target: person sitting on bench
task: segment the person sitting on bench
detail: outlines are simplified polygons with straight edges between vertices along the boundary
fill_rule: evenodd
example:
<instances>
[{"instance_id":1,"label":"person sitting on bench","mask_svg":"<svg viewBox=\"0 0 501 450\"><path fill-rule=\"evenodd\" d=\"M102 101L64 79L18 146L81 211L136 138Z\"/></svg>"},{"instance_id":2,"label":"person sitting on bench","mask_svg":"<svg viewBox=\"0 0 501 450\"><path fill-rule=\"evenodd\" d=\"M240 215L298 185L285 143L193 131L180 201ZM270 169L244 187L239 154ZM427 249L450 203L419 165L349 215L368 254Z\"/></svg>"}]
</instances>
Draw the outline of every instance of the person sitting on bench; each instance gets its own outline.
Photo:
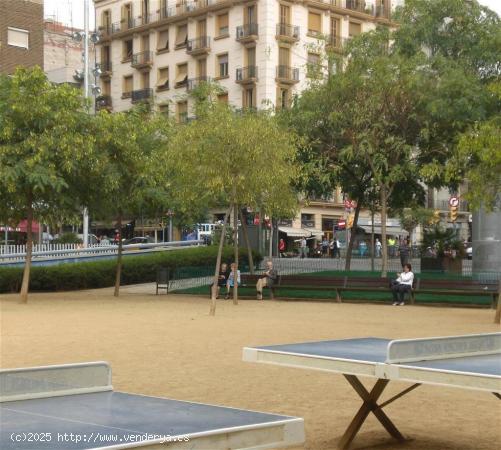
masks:
<instances>
[{"instance_id":1,"label":"person sitting on bench","mask_svg":"<svg viewBox=\"0 0 501 450\"><path fill-rule=\"evenodd\" d=\"M221 288L227 287L228 272L226 263L222 263L220 267L219 276L218 274L217 290L216 299L219 298ZM212 284L211 287L212 289Z\"/></svg>"},{"instance_id":2,"label":"person sitting on bench","mask_svg":"<svg viewBox=\"0 0 501 450\"><path fill-rule=\"evenodd\" d=\"M225 299L229 299L231 291L234 286L234 282L235 278L236 278L238 287L241 283L241 275L240 270L237 270L236 277L235 275L236 264L235 263L231 263L230 267L231 269L230 273L228 277L226 285L227 289L227 293L226 294Z\"/></svg>"},{"instance_id":3,"label":"person sitting on bench","mask_svg":"<svg viewBox=\"0 0 501 450\"><path fill-rule=\"evenodd\" d=\"M392 280L390 287L391 287L394 303L393 301L393 306L402 306L405 304L404 301L405 293L410 292L412 288L414 278L414 274L411 270L411 265L407 263L403 267L404 271L400 274L396 280Z\"/></svg>"},{"instance_id":4,"label":"person sitting on bench","mask_svg":"<svg viewBox=\"0 0 501 450\"><path fill-rule=\"evenodd\" d=\"M264 273L264 277L258 279L257 284L256 282L257 298L259 300L263 300L262 293L263 288L267 286L268 288L272 289L275 282L278 276L278 272L273 268L273 262L270 260L266 262L267 271Z\"/></svg>"}]
</instances>

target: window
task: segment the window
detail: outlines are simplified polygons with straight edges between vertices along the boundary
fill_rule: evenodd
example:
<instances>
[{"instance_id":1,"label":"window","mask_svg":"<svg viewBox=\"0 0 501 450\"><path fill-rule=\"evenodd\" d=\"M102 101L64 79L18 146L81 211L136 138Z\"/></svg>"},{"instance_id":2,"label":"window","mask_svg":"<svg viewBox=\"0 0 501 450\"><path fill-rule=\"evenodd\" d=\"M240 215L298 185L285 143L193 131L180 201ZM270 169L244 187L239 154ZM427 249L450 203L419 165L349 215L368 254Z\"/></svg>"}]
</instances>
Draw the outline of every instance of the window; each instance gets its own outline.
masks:
<instances>
[{"instance_id":1,"label":"window","mask_svg":"<svg viewBox=\"0 0 501 450\"><path fill-rule=\"evenodd\" d=\"M217 16L216 19L216 36L220 37L229 35L229 16L227 12L226 14L222 14Z\"/></svg>"},{"instance_id":2,"label":"window","mask_svg":"<svg viewBox=\"0 0 501 450\"><path fill-rule=\"evenodd\" d=\"M133 77L132 75L128 75L123 78L122 98L131 98L133 89Z\"/></svg>"},{"instance_id":3,"label":"window","mask_svg":"<svg viewBox=\"0 0 501 450\"><path fill-rule=\"evenodd\" d=\"M102 29L106 30L107 32L110 28L111 24L111 12L110 10L106 10L102 12L101 21L101 25Z\"/></svg>"},{"instance_id":4,"label":"window","mask_svg":"<svg viewBox=\"0 0 501 450\"><path fill-rule=\"evenodd\" d=\"M22 48L29 49L29 31L21 29L16 28L8 27L7 41L8 45Z\"/></svg>"},{"instance_id":5,"label":"window","mask_svg":"<svg viewBox=\"0 0 501 450\"><path fill-rule=\"evenodd\" d=\"M286 88L279 88L278 91L278 98L277 105L279 109L286 109L289 107L290 103L290 90Z\"/></svg>"},{"instance_id":6,"label":"window","mask_svg":"<svg viewBox=\"0 0 501 450\"><path fill-rule=\"evenodd\" d=\"M167 67L163 67L165 68L160 68L158 71L158 78L156 86L157 86L157 91L165 90L169 89L169 68Z\"/></svg>"},{"instance_id":7,"label":"window","mask_svg":"<svg viewBox=\"0 0 501 450\"><path fill-rule=\"evenodd\" d=\"M290 56L290 52L289 48L285 47L279 47L279 65L288 67L289 66Z\"/></svg>"},{"instance_id":8,"label":"window","mask_svg":"<svg viewBox=\"0 0 501 450\"><path fill-rule=\"evenodd\" d=\"M206 21L205 19L197 22L197 37L205 37L207 34L207 30Z\"/></svg>"},{"instance_id":9,"label":"window","mask_svg":"<svg viewBox=\"0 0 501 450\"><path fill-rule=\"evenodd\" d=\"M349 24L349 36L351 37L358 36L360 33L361 35L361 23L351 22Z\"/></svg>"},{"instance_id":10,"label":"window","mask_svg":"<svg viewBox=\"0 0 501 450\"><path fill-rule=\"evenodd\" d=\"M227 52L226 54L218 55L217 59L218 61L218 77L223 78L225 78L229 76L228 56Z\"/></svg>"},{"instance_id":11,"label":"window","mask_svg":"<svg viewBox=\"0 0 501 450\"><path fill-rule=\"evenodd\" d=\"M253 24L257 22L256 19L256 9L255 4L244 9L244 23L247 24Z\"/></svg>"},{"instance_id":12,"label":"window","mask_svg":"<svg viewBox=\"0 0 501 450\"><path fill-rule=\"evenodd\" d=\"M186 62L185 64L181 64L177 66L177 72L175 82L175 87L179 87L186 86L187 82L188 72L188 65Z\"/></svg>"},{"instance_id":13,"label":"window","mask_svg":"<svg viewBox=\"0 0 501 450\"><path fill-rule=\"evenodd\" d=\"M167 104L160 104L158 107L158 109L159 113L167 118L169 117L169 105Z\"/></svg>"},{"instance_id":14,"label":"window","mask_svg":"<svg viewBox=\"0 0 501 450\"><path fill-rule=\"evenodd\" d=\"M187 101L181 101L183 102L178 102L176 106L177 112L176 110L177 117L177 121L181 123L183 123L187 122L188 110L188 106Z\"/></svg>"},{"instance_id":15,"label":"window","mask_svg":"<svg viewBox=\"0 0 501 450\"><path fill-rule=\"evenodd\" d=\"M201 78L205 78L207 75L207 59L203 58L204 59L199 59L197 63L197 76Z\"/></svg>"},{"instance_id":16,"label":"window","mask_svg":"<svg viewBox=\"0 0 501 450\"><path fill-rule=\"evenodd\" d=\"M286 5L280 5L280 24L289 24L290 22L290 7Z\"/></svg>"},{"instance_id":17,"label":"window","mask_svg":"<svg viewBox=\"0 0 501 450\"><path fill-rule=\"evenodd\" d=\"M340 20L336 18L331 18L330 29L330 34L333 36L340 36L341 34Z\"/></svg>"},{"instance_id":18,"label":"window","mask_svg":"<svg viewBox=\"0 0 501 450\"><path fill-rule=\"evenodd\" d=\"M186 46L188 41L188 33L187 24L183 24L185 25L180 25L177 27L176 42L176 49L181 48Z\"/></svg>"},{"instance_id":19,"label":"window","mask_svg":"<svg viewBox=\"0 0 501 450\"><path fill-rule=\"evenodd\" d=\"M321 14L317 13L309 12L308 15L308 34L315 36L319 35L321 32Z\"/></svg>"},{"instance_id":20,"label":"window","mask_svg":"<svg viewBox=\"0 0 501 450\"><path fill-rule=\"evenodd\" d=\"M247 62L247 66L255 66L256 64L256 48L254 47L252 47L247 49L246 56Z\"/></svg>"},{"instance_id":21,"label":"window","mask_svg":"<svg viewBox=\"0 0 501 450\"><path fill-rule=\"evenodd\" d=\"M108 80L103 80L102 83L102 95L106 96L110 96L111 94L111 82Z\"/></svg>"},{"instance_id":22,"label":"window","mask_svg":"<svg viewBox=\"0 0 501 450\"><path fill-rule=\"evenodd\" d=\"M255 106L255 100L254 96L255 92L253 88L248 88L250 89L245 89L243 92L243 107L246 108L254 108Z\"/></svg>"},{"instance_id":23,"label":"window","mask_svg":"<svg viewBox=\"0 0 501 450\"><path fill-rule=\"evenodd\" d=\"M128 39L128 40L123 41L123 60L126 61L131 59L132 58L133 50L133 41L132 39Z\"/></svg>"},{"instance_id":24,"label":"window","mask_svg":"<svg viewBox=\"0 0 501 450\"><path fill-rule=\"evenodd\" d=\"M162 30L157 33L157 50L158 52L167 51L169 48L169 30Z\"/></svg>"},{"instance_id":25,"label":"window","mask_svg":"<svg viewBox=\"0 0 501 450\"><path fill-rule=\"evenodd\" d=\"M150 72L148 71L144 72L142 72L141 79L141 88L144 89L148 89L150 86L150 81L149 83L150 76Z\"/></svg>"},{"instance_id":26,"label":"window","mask_svg":"<svg viewBox=\"0 0 501 450\"><path fill-rule=\"evenodd\" d=\"M228 102L228 93L222 93L224 94L220 94L216 97L218 98L218 102L227 104Z\"/></svg>"},{"instance_id":27,"label":"window","mask_svg":"<svg viewBox=\"0 0 501 450\"><path fill-rule=\"evenodd\" d=\"M150 39L149 34L146 34L141 36L141 50L144 51L149 51L150 49Z\"/></svg>"},{"instance_id":28,"label":"window","mask_svg":"<svg viewBox=\"0 0 501 450\"><path fill-rule=\"evenodd\" d=\"M127 4L122 6L121 12L121 16L122 22L124 25L124 29L132 28L133 24L132 5L133 4L129 3Z\"/></svg>"},{"instance_id":29,"label":"window","mask_svg":"<svg viewBox=\"0 0 501 450\"><path fill-rule=\"evenodd\" d=\"M311 78L314 78L318 76L320 72L321 67L320 64L320 57L318 54L314 53L308 53L307 72L307 76Z\"/></svg>"}]
</instances>

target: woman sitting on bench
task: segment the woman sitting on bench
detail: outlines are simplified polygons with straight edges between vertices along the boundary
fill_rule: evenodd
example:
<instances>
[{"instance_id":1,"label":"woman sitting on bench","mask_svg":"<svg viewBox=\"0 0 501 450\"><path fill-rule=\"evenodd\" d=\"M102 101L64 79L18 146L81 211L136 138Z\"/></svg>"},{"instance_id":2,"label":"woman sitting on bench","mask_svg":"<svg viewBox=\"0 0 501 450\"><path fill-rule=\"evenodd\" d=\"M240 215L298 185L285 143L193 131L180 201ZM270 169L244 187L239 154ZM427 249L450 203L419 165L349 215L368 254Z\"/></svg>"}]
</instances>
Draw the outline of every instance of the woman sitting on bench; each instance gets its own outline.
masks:
<instances>
[{"instance_id":1,"label":"woman sitting on bench","mask_svg":"<svg viewBox=\"0 0 501 450\"><path fill-rule=\"evenodd\" d=\"M404 271L400 274L396 280L392 280L390 287L391 287L394 303L393 301L393 306L404 306L404 298L406 293L411 291L413 283L414 278L414 274L411 270L411 265L407 263L403 267Z\"/></svg>"},{"instance_id":2,"label":"woman sitting on bench","mask_svg":"<svg viewBox=\"0 0 501 450\"><path fill-rule=\"evenodd\" d=\"M237 264L233 263L230 265L231 271L227 280L227 293L225 297L225 299L229 299L230 295L231 292L234 287L235 278L236 278L237 285L238 287L241 283L241 275L240 270L237 270L237 273L235 277L235 274L236 265Z\"/></svg>"}]
</instances>

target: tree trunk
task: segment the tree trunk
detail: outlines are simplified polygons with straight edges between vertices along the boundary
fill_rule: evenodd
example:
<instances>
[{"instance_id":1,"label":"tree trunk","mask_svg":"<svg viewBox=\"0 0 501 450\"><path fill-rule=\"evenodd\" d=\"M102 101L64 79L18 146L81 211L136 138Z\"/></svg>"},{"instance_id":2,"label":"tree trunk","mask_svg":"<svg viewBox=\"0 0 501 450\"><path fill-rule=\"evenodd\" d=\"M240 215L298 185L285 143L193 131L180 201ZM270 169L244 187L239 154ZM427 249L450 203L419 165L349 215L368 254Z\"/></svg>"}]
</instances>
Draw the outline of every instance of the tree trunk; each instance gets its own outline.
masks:
<instances>
[{"instance_id":1,"label":"tree trunk","mask_svg":"<svg viewBox=\"0 0 501 450\"><path fill-rule=\"evenodd\" d=\"M498 281L498 293L497 306L494 321L494 323L499 324L501 323L501 279L499 280Z\"/></svg>"},{"instance_id":2,"label":"tree trunk","mask_svg":"<svg viewBox=\"0 0 501 450\"><path fill-rule=\"evenodd\" d=\"M270 231L269 248L269 260L272 260L273 254L273 220L271 216L270 217L270 222L269 220L270 226Z\"/></svg>"},{"instance_id":3,"label":"tree trunk","mask_svg":"<svg viewBox=\"0 0 501 450\"><path fill-rule=\"evenodd\" d=\"M211 296L210 315L214 317L216 310L216 301L218 286L218 279L222 256L222 251L224 247L224 243L226 236L226 227L229 216L231 211L231 206L225 214L224 219L217 256L214 280L211 292Z\"/></svg>"},{"instance_id":4,"label":"tree trunk","mask_svg":"<svg viewBox=\"0 0 501 450\"><path fill-rule=\"evenodd\" d=\"M32 255L33 240L32 233L33 214L32 201L32 197L31 193L28 197L27 214L27 233L26 252L25 263L21 288L20 299L21 303L27 304L28 300L28 295L30 278L30 274Z\"/></svg>"},{"instance_id":5,"label":"tree trunk","mask_svg":"<svg viewBox=\"0 0 501 450\"><path fill-rule=\"evenodd\" d=\"M381 217L381 229L382 251L382 267L381 276L382 278L387 277L388 265L388 259L387 236L386 231L387 209L387 197L386 195L387 189L385 185L381 185L380 188Z\"/></svg>"},{"instance_id":6,"label":"tree trunk","mask_svg":"<svg viewBox=\"0 0 501 450\"><path fill-rule=\"evenodd\" d=\"M233 299L233 304L238 306L238 255L239 257L238 248L238 207L237 203L233 203L234 215L233 219L234 233L234 257L235 269L234 278Z\"/></svg>"},{"instance_id":7,"label":"tree trunk","mask_svg":"<svg viewBox=\"0 0 501 450\"><path fill-rule=\"evenodd\" d=\"M252 250L249 239L247 225L243 214L241 208L240 210L240 217L241 221L244 240L245 240L247 249L248 255L249 266L250 274L254 275L254 264Z\"/></svg>"},{"instance_id":8,"label":"tree trunk","mask_svg":"<svg viewBox=\"0 0 501 450\"><path fill-rule=\"evenodd\" d=\"M119 296L120 285L121 283L122 259L123 242L122 239L122 214L123 213L119 212L117 223L118 228L119 232L119 237L118 250L117 261L116 276L114 292L114 296L117 297Z\"/></svg>"},{"instance_id":9,"label":"tree trunk","mask_svg":"<svg viewBox=\"0 0 501 450\"><path fill-rule=\"evenodd\" d=\"M349 271L350 270L352 253L355 239L355 235L351 230L350 232L350 239L347 250L346 256L345 267L345 271ZM352 229L350 230L356 229L358 222L359 215L361 208L362 203L360 199L357 199L357 205L355 210L355 214Z\"/></svg>"},{"instance_id":10,"label":"tree trunk","mask_svg":"<svg viewBox=\"0 0 501 450\"><path fill-rule=\"evenodd\" d=\"M372 202L371 209L371 270L373 273L375 269L374 264L374 253L375 249L374 228L374 202Z\"/></svg>"}]
</instances>

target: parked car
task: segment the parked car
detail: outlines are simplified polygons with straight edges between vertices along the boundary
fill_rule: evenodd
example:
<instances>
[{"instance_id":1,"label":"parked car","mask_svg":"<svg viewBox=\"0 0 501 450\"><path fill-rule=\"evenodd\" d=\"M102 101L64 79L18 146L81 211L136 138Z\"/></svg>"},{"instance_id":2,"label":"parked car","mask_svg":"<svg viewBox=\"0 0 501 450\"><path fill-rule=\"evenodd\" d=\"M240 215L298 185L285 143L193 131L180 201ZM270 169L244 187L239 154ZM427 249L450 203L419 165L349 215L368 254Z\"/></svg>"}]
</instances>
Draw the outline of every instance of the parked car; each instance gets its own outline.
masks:
<instances>
[{"instance_id":1,"label":"parked car","mask_svg":"<svg viewBox=\"0 0 501 450\"><path fill-rule=\"evenodd\" d=\"M146 237L136 237L122 241L124 245L137 244L147 244L151 242L150 238Z\"/></svg>"}]
</instances>

